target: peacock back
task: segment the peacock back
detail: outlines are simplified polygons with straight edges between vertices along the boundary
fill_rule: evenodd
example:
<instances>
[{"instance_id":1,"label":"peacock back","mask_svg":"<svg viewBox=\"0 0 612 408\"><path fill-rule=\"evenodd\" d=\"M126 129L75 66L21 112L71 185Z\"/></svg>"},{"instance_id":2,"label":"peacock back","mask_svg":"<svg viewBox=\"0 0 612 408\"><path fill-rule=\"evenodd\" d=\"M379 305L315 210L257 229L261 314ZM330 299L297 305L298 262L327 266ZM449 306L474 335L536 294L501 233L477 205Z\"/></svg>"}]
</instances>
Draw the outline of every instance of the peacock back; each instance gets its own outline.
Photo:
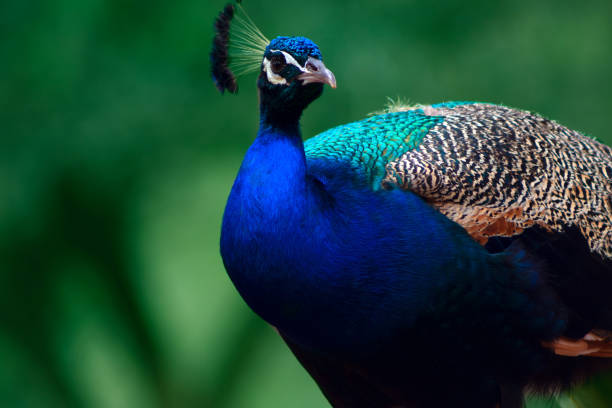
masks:
<instances>
[{"instance_id":1,"label":"peacock back","mask_svg":"<svg viewBox=\"0 0 612 408\"><path fill-rule=\"evenodd\" d=\"M461 225L475 240L484 245L493 237L512 237L535 225L556 233L575 226L591 250L605 258L612 258L612 149L591 138L535 114L498 105L466 102L449 102L434 105L402 106L390 107L387 112L328 130L306 141L305 146L306 156L313 173L325 173L322 168L339 167L348 168L354 183L370 185L374 190L398 188L411 191L422 197L447 217Z\"/></svg>"}]
</instances>

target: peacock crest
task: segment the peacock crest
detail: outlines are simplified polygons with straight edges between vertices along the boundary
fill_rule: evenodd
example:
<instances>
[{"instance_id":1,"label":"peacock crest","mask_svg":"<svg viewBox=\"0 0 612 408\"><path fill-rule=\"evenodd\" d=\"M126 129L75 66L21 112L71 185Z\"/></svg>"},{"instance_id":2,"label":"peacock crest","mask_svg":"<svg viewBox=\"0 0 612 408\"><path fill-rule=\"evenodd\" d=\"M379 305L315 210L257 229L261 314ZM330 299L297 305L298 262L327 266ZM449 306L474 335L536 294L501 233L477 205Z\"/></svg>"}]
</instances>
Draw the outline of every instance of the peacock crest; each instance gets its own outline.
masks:
<instances>
[{"instance_id":1,"label":"peacock crest","mask_svg":"<svg viewBox=\"0 0 612 408\"><path fill-rule=\"evenodd\" d=\"M258 70L267 47L270 42L249 16L242 6L240 0L235 3L228 3L220 13L214 24L215 32L212 49L210 56L212 76L214 82L221 93L227 90L231 93L236 93L238 89L237 78L244 75Z\"/></svg>"}]
</instances>

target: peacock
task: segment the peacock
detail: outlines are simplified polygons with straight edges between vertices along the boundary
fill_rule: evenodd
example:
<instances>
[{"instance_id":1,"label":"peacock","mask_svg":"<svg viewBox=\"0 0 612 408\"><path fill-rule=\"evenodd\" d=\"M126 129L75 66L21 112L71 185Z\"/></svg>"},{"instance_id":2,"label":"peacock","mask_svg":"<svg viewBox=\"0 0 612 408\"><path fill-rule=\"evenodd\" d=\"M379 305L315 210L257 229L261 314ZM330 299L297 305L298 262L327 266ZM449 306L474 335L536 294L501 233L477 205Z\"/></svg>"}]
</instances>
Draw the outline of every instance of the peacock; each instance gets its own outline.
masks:
<instances>
[{"instance_id":1,"label":"peacock","mask_svg":"<svg viewBox=\"0 0 612 408\"><path fill-rule=\"evenodd\" d=\"M229 3L215 21L216 34L211 54L212 78L220 91L237 92L237 74L258 70L260 123L256 138L245 155L228 198L222 222L220 250L227 273L245 302L279 333L334 407L522 407L525 392L555 393L612 366L612 148L536 114L490 103L456 102L410 106L398 104L362 120L332 128L303 142L299 122L303 111L322 94L325 84L336 89L336 77L326 66L318 46L308 38L280 36L269 41L245 13L241 5Z\"/></svg>"}]
</instances>

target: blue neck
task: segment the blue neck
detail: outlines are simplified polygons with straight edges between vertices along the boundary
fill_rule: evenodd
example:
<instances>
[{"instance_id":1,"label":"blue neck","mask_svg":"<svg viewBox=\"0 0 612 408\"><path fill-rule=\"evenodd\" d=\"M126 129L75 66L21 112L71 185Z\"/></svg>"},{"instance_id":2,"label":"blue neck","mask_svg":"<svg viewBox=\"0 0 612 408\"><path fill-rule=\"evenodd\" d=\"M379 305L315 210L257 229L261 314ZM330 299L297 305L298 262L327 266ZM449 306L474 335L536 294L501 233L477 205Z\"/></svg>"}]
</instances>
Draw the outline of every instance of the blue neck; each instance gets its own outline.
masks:
<instances>
[{"instance_id":1,"label":"blue neck","mask_svg":"<svg viewBox=\"0 0 612 408\"><path fill-rule=\"evenodd\" d=\"M251 182L248 188L254 199L271 213L275 213L281 210L287 210L287 203L294 203L305 198L306 190L306 160L298 121L276 122L270 122L266 116L262 115L257 137L245 156L241 169L240 174L245 173Z\"/></svg>"},{"instance_id":2,"label":"blue neck","mask_svg":"<svg viewBox=\"0 0 612 408\"><path fill-rule=\"evenodd\" d=\"M256 142L264 142L268 143L274 140L289 140L298 142L300 150L304 151L299 124L299 116L294 116L294 120L276 120L276 116L277 114L262 108L260 115L260 124L255 144Z\"/></svg>"},{"instance_id":3,"label":"blue neck","mask_svg":"<svg viewBox=\"0 0 612 408\"><path fill-rule=\"evenodd\" d=\"M295 259L292 250L299 244L290 240L302 232L309 196L306 173L306 160L298 122L273 122L263 113L257 137L247 152L233 186L224 214L221 241L221 250L226 268L236 287L250 306L268 321L275 320L268 313L274 312L277 305L290 295L286 287L292 285L285 269L292 270L291 264ZM288 280L279 280L278 276L285 276Z\"/></svg>"},{"instance_id":4,"label":"blue neck","mask_svg":"<svg viewBox=\"0 0 612 408\"><path fill-rule=\"evenodd\" d=\"M259 91L260 105L260 126L259 135L262 135L262 129L266 134L272 129L282 130L287 135L300 136L299 123L301 116L308 103L297 97L297 101L282 101L276 100L269 92Z\"/></svg>"}]
</instances>

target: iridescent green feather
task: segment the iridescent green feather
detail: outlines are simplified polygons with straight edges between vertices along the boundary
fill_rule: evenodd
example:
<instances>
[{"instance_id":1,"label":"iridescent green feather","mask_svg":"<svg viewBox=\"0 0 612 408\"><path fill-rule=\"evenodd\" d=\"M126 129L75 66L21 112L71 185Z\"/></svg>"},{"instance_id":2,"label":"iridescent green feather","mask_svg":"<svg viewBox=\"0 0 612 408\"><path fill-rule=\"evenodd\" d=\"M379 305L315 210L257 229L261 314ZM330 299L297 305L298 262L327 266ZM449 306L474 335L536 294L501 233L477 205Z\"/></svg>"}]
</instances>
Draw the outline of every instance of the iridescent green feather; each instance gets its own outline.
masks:
<instances>
[{"instance_id":1,"label":"iridescent green feather","mask_svg":"<svg viewBox=\"0 0 612 408\"><path fill-rule=\"evenodd\" d=\"M386 113L330 129L306 141L305 146L306 157L310 160L320 159L345 163L355 170L355 174L362 176L362 181L371 183L374 189L380 188L380 182L384 178L386 164L398 158L407 151L417 148L422 140L432 128L444 120L444 116L426 116L421 108L407 111Z\"/></svg>"}]
</instances>

